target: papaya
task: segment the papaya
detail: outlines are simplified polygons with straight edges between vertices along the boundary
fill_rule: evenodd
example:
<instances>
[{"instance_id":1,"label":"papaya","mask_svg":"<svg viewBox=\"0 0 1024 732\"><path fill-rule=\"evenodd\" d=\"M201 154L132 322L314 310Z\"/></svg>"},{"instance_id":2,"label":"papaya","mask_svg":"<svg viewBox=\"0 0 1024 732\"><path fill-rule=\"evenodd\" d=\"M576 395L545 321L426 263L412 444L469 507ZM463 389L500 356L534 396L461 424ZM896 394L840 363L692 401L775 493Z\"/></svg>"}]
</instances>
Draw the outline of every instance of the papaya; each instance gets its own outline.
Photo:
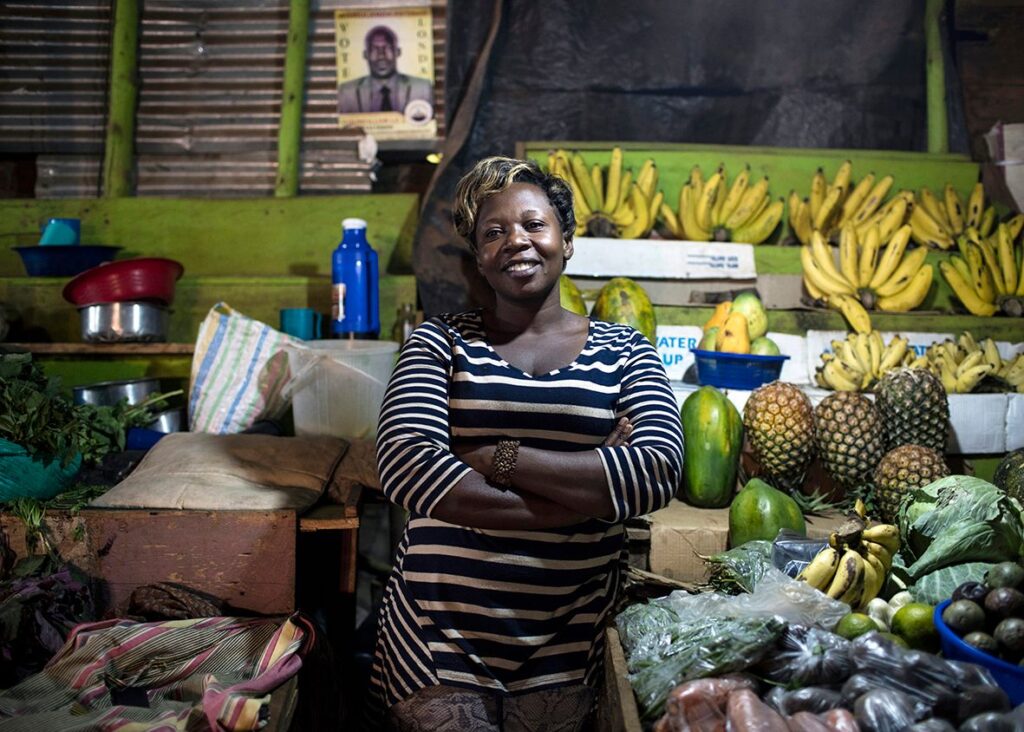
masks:
<instances>
[{"instance_id":1,"label":"papaya","mask_svg":"<svg viewBox=\"0 0 1024 732\"><path fill-rule=\"evenodd\" d=\"M580 291L574 282L567 276L563 274L559 280L560 302L563 308L577 314L584 316L588 315L587 308Z\"/></svg>"},{"instance_id":2,"label":"papaya","mask_svg":"<svg viewBox=\"0 0 1024 732\"><path fill-rule=\"evenodd\" d=\"M1010 452L1002 459L995 470L992 482L1009 495L1019 501L1024 502L1024 447Z\"/></svg>"},{"instance_id":3,"label":"papaya","mask_svg":"<svg viewBox=\"0 0 1024 732\"><path fill-rule=\"evenodd\" d=\"M716 306L712 314L702 327L703 332L707 333L711 328L723 326L731 309L732 301L727 300L720 303Z\"/></svg>"},{"instance_id":4,"label":"papaya","mask_svg":"<svg viewBox=\"0 0 1024 732\"><path fill-rule=\"evenodd\" d=\"M608 281L600 291L591 311L590 316L592 320L596 320L630 325L644 335L652 344L656 344L656 320L653 306L645 290L633 280L625 277L615 277Z\"/></svg>"},{"instance_id":5,"label":"papaya","mask_svg":"<svg viewBox=\"0 0 1024 732\"><path fill-rule=\"evenodd\" d=\"M722 508L728 505L734 493L743 437L742 419L737 409L723 392L711 386L703 386L688 396L681 407L681 417L685 448L684 463L683 500L692 505L704 508Z\"/></svg>"},{"instance_id":6,"label":"papaya","mask_svg":"<svg viewBox=\"0 0 1024 732\"><path fill-rule=\"evenodd\" d=\"M716 341L716 351L746 354L750 352L750 340L746 318L742 313L732 312L727 318L725 324L719 332Z\"/></svg>"},{"instance_id":7,"label":"papaya","mask_svg":"<svg viewBox=\"0 0 1024 732\"><path fill-rule=\"evenodd\" d=\"M792 497L774 488L762 480L755 478L750 480L732 501L729 510L729 545L735 547L752 540L760 540L773 541L781 528L787 528L806 536L806 524L801 511Z\"/></svg>"}]
</instances>

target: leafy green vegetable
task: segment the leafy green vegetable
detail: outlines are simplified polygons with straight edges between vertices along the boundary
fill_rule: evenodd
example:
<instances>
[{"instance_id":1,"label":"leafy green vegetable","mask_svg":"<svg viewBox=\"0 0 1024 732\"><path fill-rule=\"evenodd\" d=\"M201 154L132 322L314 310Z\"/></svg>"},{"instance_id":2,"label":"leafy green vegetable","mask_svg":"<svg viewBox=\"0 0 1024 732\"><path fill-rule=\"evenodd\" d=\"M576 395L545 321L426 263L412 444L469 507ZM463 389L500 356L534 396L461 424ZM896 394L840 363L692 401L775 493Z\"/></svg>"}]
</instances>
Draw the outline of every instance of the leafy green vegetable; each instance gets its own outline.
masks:
<instances>
[{"instance_id":1,"label":"leafy green vegetable","mask_svg":"<svg viewBox=\"0 0 1024 732\"><path fill-rule=\"evenodd\" d=\"M0 437L22 446L30 455L44 461L59 460L65 467L80 453L84 463L96 463L109 453L124 449L126 432L129 428L147 425L155 418L152 410L161 408L167 399L183 392L177 391L153 396L138 405L128 405L126 399L113 407L98 407L86 404L76 405L63 394L59 379L47 377L29 354L0 354Z\"/></svg>"},{"instance_id":2,"label":"leafy green vegetable","mask_svg":"<svg viewBox=\"0 0 1024 732\"><path fill-rule=\"evenodd\" d=\"M918 490L901 506L900 515L901 532L906 540L909 579L916 581L942 568L973 562L995 562L1018 559L1024 546L1024 529L1021 504L991 483L971 476L953 475L934 482Z\"/></svg>"},{"instance_id":3,"label":"leafy green vegetable","mask_svg":"<svg viewBox=\"0 0 1024 732\"><path fill-rule=\"evenodd\" d=\"M742 592L752 592L771 564L772 541L753 540L723 552L704 558L709 573L708 587L717 591L735 594Z\"/></svg>"},{"instance_id":4,"label":"leafy green vegetable","mask_svg":"<svg viewBox=\"0 0 1024 732\"><path fill-rule=\"evenodd\" d=\"M911 591L916 601L934 605L950 598L957 587L965 581L982 581L986 572L995 564L984 562L970 562L941 568L922 576L911 586Z\"/></svg>"}]
</instances>

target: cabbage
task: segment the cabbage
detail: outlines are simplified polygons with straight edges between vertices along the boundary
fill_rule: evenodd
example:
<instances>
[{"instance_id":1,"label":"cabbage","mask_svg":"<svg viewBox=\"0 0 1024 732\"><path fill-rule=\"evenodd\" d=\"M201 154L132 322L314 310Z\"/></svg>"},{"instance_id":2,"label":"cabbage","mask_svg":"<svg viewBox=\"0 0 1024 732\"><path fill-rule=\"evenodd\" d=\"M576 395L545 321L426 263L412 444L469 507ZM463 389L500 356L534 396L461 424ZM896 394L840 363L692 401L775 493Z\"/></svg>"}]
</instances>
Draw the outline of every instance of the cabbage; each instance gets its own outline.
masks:
<instances>
[{"instance_id":1,"label":"cabbage","mask_svg":"<svg viewBox=\"0 0 1024 732\"><path fill-rule=\"evenodd\" d=\"M906 549L907 575L912 581L942 568L972 562L996 562L1018 559L1024 546L1023 508L1019 502L989 482L971 476L953 475L938 480L913 492L902 505L899 514L899 522Z\"/></svg>"}]
</instances>

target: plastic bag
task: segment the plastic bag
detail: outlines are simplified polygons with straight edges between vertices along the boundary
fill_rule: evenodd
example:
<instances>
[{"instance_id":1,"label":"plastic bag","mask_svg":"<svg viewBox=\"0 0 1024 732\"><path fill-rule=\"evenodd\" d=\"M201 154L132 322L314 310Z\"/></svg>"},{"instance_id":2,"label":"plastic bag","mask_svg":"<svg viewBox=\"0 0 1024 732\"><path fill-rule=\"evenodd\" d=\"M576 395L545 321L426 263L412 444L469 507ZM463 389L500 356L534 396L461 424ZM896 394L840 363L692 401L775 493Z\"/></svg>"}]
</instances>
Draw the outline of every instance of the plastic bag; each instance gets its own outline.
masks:
<instances>
[{"instance_id":1,"label":"plastic bag","mask_svg":"<svg viewBox=\"0 0 1024 732\"><path fill-rule=\"evenodd\" d=\"M753 591L765 572L771 565L771 542L762 540L754 540L706 558L705 563L709 578L708 585L716 591L732 594Z\"/></svg>"},{"instance_id":2,"label":"plastic bag","mask_svg":"<svg viewBox=\"0 0 1024 732\"><path fill-rule=\"evenodd\" d=\"M22 445L0 438L0 503L23 497L46 500L54 497L71 486L82 464L82 456L78 453L67 465L62 465L59 459L46 460L30 455Z\"/></svg>"},{"instance_id":3,"label":"plastic bag","mask_svg":"<svg viewBox=\"0 0 1024 732\"><path fill-rule=\"evenodd\" d=\"M830 732L830 727L815 715L809 712L801 711L787 717L786 721L791 732Z\"/></svg>"},{"instance_id":4,"label":"plastic bag","mask_svg":"<svg viewBox=\"0 0 1024 732\"><path fill-rule=\"evenodd\" d=\"M869 686L903 693L917 703L917 708L925 710L927 714L919 715L915 721L931 716L938 716L948 719L957 719L961 715L960 706L961 696L970 689L991 687L990 696L997 697L1002 693L988 670L974 665L945 660L933 654L920 651L903 649L874 631L852 640L850 654L855 672L847 681L842 693L847 701L859 691L858 701ZM855 683L861 684L860 689L849 688Z\"/></svg>"},{"instance_id":5,"label":"plastic bag","mask_svg":"<svg viewBox=\"0 0 1024 732\"><path fill-rule=\"evenodd\" d=\"M901 732L921 718L908 695L893 689L878 688L861 695L854 704L854 716L863 732Z\"/></svg>"},{"instance_id":6,"label":"plastic bag","mask_svg":"<svg viewBox=\"0 0 1024 732\"><path fill-rule=\"evenodd\" d=\"M774 687L765 698L766 702L786 717L800 712L823 713L842 705L842 695L835 690L813 686L809 686L788 691L780 687Z\"/></svg>"},{"instance_id":7,"label":"plastic bag","mask_svg":"<svg viewBox=\"0 0 1024 732\"><path fill-rule=\"evenodd\" d=\"M822 718L832 732L859 732L859 727L853 714L848 709L842 708L837 708L829 711L822 715Z\"/></svg>"},{"instance_id":8,"label":"plastic bag","mask_svg":"<svg viewBox=\"0 0 1024 732\"><path fill-rule=\"evenodd\" d=\"M789 623L809 626L834 627L850 610L848 605L831 598L802 581L792 579L776 568L768 567L753 593L736 597L736 611L746 616L777 615Z\"/></svg>"},{"instance_id":9,"label":"plastic bag","mask_svg":"<svg viewBox=\"0 0 1024 732\"><path fill-rule=\"evenodd\" d=\"M724 732L726 721L725 716L715 698L707 693L699 693L688 694L677 700L673 708L667 710L665 714L654 726L654 732Z\"/></svg>"},{"instance_id":10,"label":"plastic bag","mask_svg":"<svg viewBox=\"0 0 1024 732\"><path fill-rule=\"evenodd\" d=\"M732 693L729 697L726 709L727 725L728 732L789 732L789 727L783 718L773 709L759 699L753 691L747 690L740 690Z\"/></svg>"},{"instance_id":11,"label":"plastic bag","mask_svg":"<svg viewBox=\"0 0 1024 732\"><path fill-rule=\"evenodd\" d=\"M811 562L816 555L828 545L827 541L819 539L810 539L792 530L782 529L772 543L771 554L771 564L791 578L795 578L804 567Z\"/></svg>"},{"instance_id":12,"label":"plastic bag","mask_svg":"<svg viewBox=\"0 0 1024 732\"><path fill-rule=\"evenodd\" d=\"M773 654L761 665L760 670L768 680L794 688L824 684L839 684L846 680L853 668L849 655L849 641L826 630L791 623L781 638L777 653Z\"/></svg>"},{"instance_id":13,"label":"plastic bag","mask_svg":"<svg viewBox=\"0 0 1024 732\"><path fill-rule=\"evenodd\" d=\"M261 419L273 419L282 416L289 403L283 392L290 375L288 357L284 347L301 343L266 324L243 315L224 303L216 303L199 327L191 371L189 405L190 431L219 434L240 433Z\"/></svg>"}]
</instances>

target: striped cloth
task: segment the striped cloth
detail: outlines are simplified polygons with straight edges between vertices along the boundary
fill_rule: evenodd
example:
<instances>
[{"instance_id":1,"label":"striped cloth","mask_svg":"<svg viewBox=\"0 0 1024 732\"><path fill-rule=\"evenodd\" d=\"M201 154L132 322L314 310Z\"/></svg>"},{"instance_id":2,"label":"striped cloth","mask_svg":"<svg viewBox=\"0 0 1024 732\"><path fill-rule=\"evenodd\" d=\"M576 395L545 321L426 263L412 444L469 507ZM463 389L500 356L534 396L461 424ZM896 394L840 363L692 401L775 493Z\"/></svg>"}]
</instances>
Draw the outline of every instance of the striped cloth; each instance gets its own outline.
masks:
<instances>
[{"instance_id":1,"label":"striped cloth","mask_svg":"<svg viewBox=\"0 0 1024 732\"><path fill-rule=\"evenodd\" d=\"M217 617L149 623L140 623L119 619L79 625L44 670L0 693L0 731L5 732L38 732L42 730L124 732L172 732L257 730L266 724L271 691L297 673L315 635L312 625L299 614L287 619ZM122 694L134 697L130 703L117 703Z\"/></svg>"},{"instance_id":2,"label":"striped cloth","mask_svg":"<svg viewBox=\"0 0 1024 732\"><path fill-rule=\"evenodd\" d=\"M260 419L272 419L280 416L288 406L288 396L283 392L290 377L289 360L286 348L302 342L263 323L243 315L224 303L217 303L210 310L199 328L191 370L191 383L188 410L191 431L219 434L240 433Z\"/></svg>"},{"instance_id":3,"label":"striped cloth","mask_svg":"<svg viewBox=\"0 0 1024 732\"><path fill-rule=\"evenodd\" d=\"M425 687L438 684L484 690L501 696L576 684L596 685L602 653L601 625L614 599L625 518L657 510L670 500L682 475L682 434L676 403L657 352L641 334L627 326L592 321L585 347L571 365L534 377L505 362L486 341L479 310L429 320L414 332L403 348L383 403L378 435L378 464L382 490L411 512L381 610L378 645L371 680L377 703L376 714ZM468 529L431 518L434 507L470 469L449 451L449 436L492 443L501 436L519 439L524 446L561 451L598 450L616 512L612 522L589 520L571 527L541 531ZM601 447L620 416L628 416L635 428L629 447Z\"/></svg>"}]
</instances>

